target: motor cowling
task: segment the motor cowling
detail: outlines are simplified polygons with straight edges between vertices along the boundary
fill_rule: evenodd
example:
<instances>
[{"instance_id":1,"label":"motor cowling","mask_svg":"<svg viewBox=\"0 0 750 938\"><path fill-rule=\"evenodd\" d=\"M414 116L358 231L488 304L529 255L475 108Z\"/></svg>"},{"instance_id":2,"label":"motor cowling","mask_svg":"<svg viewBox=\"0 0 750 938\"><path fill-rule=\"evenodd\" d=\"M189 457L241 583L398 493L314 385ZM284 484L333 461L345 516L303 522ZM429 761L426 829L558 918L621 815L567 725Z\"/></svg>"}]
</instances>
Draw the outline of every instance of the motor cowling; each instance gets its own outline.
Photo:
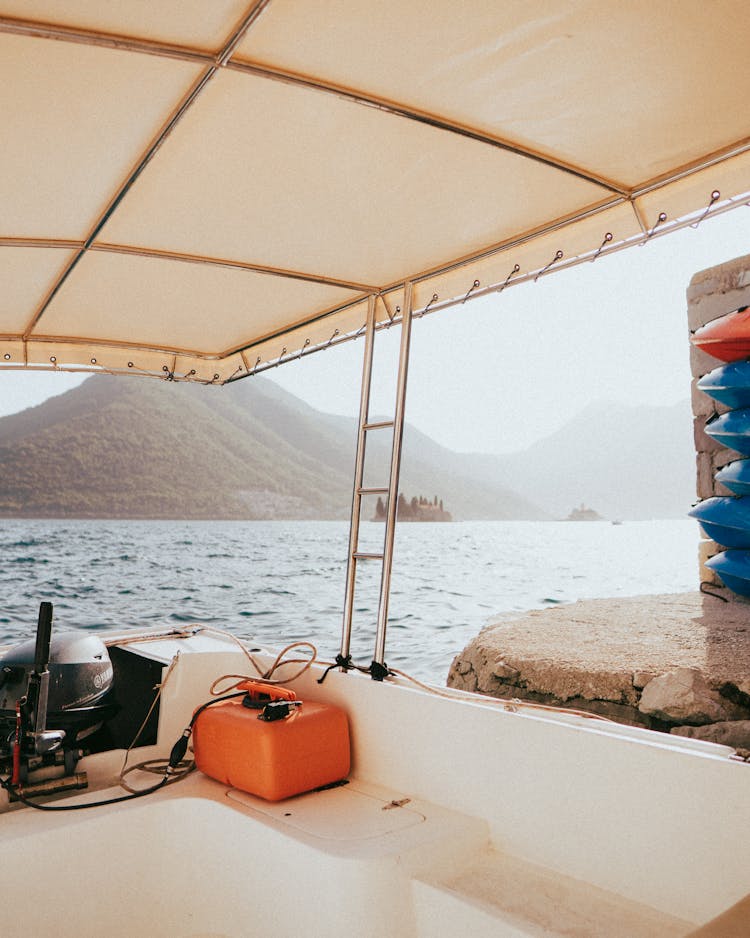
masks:
<instances>
[{"instance_id":1,"label":"motor cowling","mask_svg":"<svg viewBox=\"0 0 750 938\"><path fill-rule=\"evenodd\" d=\"M49 686L46 719L46 729L65 731L64 745L68 747L95 731L102 723L116 712L113 687L113 667L105 644L96 636L74 632L58 633L51 639L49 655ZM0 660L0 727L2 727L0 747L15 731L17 702L26 694L35 660L35 640L30 640L13 647Z\"/></svg>"}]
</instances>

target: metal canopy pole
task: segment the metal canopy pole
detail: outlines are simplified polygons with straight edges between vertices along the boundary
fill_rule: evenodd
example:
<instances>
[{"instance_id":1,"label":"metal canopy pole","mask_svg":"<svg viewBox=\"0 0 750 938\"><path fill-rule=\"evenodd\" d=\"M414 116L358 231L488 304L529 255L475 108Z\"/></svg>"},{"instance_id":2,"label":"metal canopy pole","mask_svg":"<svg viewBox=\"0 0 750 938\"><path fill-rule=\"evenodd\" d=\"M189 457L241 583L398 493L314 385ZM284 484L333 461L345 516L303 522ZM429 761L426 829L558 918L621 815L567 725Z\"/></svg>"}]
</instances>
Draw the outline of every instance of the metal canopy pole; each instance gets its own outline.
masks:
<instances>
[{"instance_id":1,"label":"metal canopy pole","mask_svg":"<svg viewBox=\"0 0 750 938\"><path fill-rule=\"evenodd\" d=\"M390 586L396 521L403 432L413 306L413 283L406 282L404 292L404 306L401 325L401 335L391 461L389 481L389 489L379 605L374 659L371 666L372 677L380 681L387 673L385 662L385 645L390 593Z\"/></svg>"},{"instance_id":2,"label":"metal canopy pole","mask_svg":"<svg viewBox=\"0 0 750 938\"><path fill-rule=\"evenodd\" d=\"M369 410L376 321L376 296L369 296L361 388L358 437L352 503L341 647L335 664L345 669L353 667L350 650L357 565L359 560L375 560L381 562L381 578L374 657L368 671L375 680L382 680L389 673L384 661L395 531L397 516L398 493L413 305L413 284L409 282L404 285L404 308L401 320L401 336L394 419L369 423ZM389 482L387 487L363 487L367 432L393 427ZM362 496L364 495L383 494L387 496L387 502L383 553L362 552L358 549Z\"/></svg>"},{"instance_id":3,"label":"metal canopy pole","mask_svg":"<svg viewBox=\"0 0 750 938\"><path fill-rule=\"evenodd\" d=\"M376 296L369 295L362 374L358 435L351 514L349 546L340 654L337 663L345 665L349 663L358 546L363 480L365 460L366 429L368 420L375 332L375 312Z\"/></svg>"}]
</instances>

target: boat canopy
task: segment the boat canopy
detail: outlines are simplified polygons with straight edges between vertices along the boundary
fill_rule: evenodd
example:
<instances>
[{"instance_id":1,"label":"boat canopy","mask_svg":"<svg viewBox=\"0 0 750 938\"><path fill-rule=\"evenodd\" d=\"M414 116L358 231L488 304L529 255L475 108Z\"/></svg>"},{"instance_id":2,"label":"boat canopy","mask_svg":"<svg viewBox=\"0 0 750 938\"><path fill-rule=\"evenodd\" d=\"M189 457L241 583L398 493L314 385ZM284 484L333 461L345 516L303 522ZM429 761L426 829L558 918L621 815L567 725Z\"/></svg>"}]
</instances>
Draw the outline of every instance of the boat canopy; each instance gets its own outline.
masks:
<instances>
[{"instance_id":1,"label":"boat canopy","mask_svg":"<svg viewBox=\"0 0 750 938\"><path fill-rule=\"evenodd\" d=\"M373 296L380 325L397 320L408 293L416 315L566 268L747 202L750 190L750 7L745 0L568 0L464 0L222 0L98 3L93 0L0 0L2 150L0 191L0 366L138 373L221 384L360 334Z\"/></svg>"}]
</instances>

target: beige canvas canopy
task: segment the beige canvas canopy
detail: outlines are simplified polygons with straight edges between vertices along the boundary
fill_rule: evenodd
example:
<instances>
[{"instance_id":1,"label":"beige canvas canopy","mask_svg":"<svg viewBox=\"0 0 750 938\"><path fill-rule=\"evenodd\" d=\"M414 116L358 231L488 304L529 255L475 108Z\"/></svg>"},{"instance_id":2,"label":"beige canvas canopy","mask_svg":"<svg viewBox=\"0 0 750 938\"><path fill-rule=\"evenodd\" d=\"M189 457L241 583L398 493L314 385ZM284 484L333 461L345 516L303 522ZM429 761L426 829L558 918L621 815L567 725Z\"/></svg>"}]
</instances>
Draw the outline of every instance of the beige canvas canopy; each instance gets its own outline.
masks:
<instances>
[{"instance_id":1,"label":"beige canvas canopy","mask_svg":"<svg viewBox=\"0 0 750 938\"><path fill-rule=\"evenodd\" d=\"M745 0L465 0L233 0L100 3L95 0L0 0L2 150L0 155L0 366L143 372L220 383L357 335L365 321L368 296L376 295L378 321L396 319L409 281L416 311L498 289L640 241L747 201L750 188L750 7Z\"/></svg>"}]
</instances>

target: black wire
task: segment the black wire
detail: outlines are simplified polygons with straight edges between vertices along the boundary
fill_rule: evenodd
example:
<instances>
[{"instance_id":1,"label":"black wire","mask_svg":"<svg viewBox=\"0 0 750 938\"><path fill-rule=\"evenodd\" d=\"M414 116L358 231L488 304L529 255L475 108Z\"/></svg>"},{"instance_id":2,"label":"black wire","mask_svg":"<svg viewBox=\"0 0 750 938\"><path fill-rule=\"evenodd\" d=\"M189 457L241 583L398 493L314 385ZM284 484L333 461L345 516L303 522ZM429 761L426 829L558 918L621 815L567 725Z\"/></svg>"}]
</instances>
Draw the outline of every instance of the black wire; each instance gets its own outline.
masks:
<instances>
[{"instance_id":1,"label":"black wire","mask_svg":"<svg viewBox=\"0 0 750 938\"><path fill-rule=\"evenodd\" d=\"M728 596L727 597L715 592L708 588L716 585L710 581L702 581L699 587L699 591L704 594L717 598L725 602L729 602Z\"/></svg>"},{"instance_id":2,"label":"black wire","mask_svg":"<svg viewBox=\"0 0 750 938\"><path fill-rule=\"evenodd\" d=\"M206 702L196 709L187 728L192 731L194 724L198 717L204 710L213 705L234 698L245 696L248 692L244 690L212 699Z\"/></svg>"},{"instance_id":3,"label":"black wire","mask_svg":"<svg viewBox=\"0 0 750 938\"><path fill-rule=\"evenodd\" d=\"M0 780L0 786L25 805L43 811L70 811L115 804L153 793L166 785L169 780L169 775L165 774L164 778L158 783L148 788L125 795L110 799L82 804L50 805L44 805L37 803L21 794L19 790L11 783L10 778Z\"/></svg>"},{"instance_id":4,"label":"black wire","mask_svg":"<svg viewBox=\"0 0 750 938\"><path fill-rule=\"evenodd\" d=\"M173 780L177 780L173 774L178 765L171 765L171 758L165 767L164 776L159 782L152 786L135 792L109 799L81 804L52 805L40 804L24 796L11 782L11 778L0 779L0 786L23 804L38 810L47 811L70 811L110 805L126 801L156 792ZM187 746L187 740L198 716L210 706L231 699L245 695L247 691L240 691L235 693L210 700L203 704L195 711L187 729L181 738L185 740L185 749Z\"/></svg>"}]
</instances>

